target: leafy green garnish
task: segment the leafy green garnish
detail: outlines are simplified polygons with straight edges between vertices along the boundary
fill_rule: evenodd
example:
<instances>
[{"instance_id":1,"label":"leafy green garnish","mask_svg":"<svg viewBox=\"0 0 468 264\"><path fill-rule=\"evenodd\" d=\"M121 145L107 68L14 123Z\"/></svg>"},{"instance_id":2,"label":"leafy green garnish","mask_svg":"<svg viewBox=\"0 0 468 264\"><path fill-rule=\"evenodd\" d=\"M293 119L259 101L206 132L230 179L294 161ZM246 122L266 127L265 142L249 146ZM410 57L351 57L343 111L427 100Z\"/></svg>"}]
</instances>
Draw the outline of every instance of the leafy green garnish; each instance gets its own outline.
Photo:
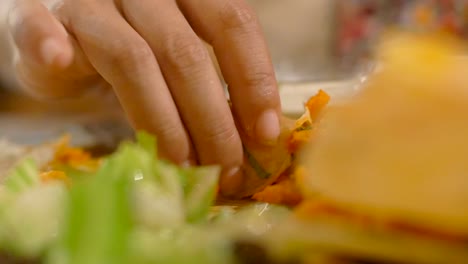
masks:
<instances>
[{"instance_id":1,"label":"leafy green garnish","mask_svg":"<svg viewBox=\"0 0 468 264\"><path fill-rule=\"evenodd\" d=\"M152 157L157 157L156 148L156 142L157 144L156 138L145 132L141 132L137 133L137 141L139 145L140 146L145 149L148 154Z\"/></svg>"},{"instance_id":2,"label":"leafy green garnish","mask_svg":"<svg viewBox=\"0 0 468 264\"><path fill-rule=\"evenodd\" d=\"M135 167L128 164L130 158L135 154L132 148L123 146L117 153L106 160L100 170L87 181L73 187L71 191L65 226L61 238L52 252L48 263L73 264L97 264L106 263L123 264L128 263L128 247L129 239L133 226L131 206L129 196L133 180L130 176L134 173Z\"/></svg>"},{"instance_id":3,"label":"leafy green garnish","mask_svg":"<svg viewBox=\"0 0 468 264\"><path fill-rule=\"evenodd\" d=\"M156 158L156 140L148 134L142 132L137 135L138 143L124 142L115 153L104 159L102 167L93 175L88 175L85 180L72 188L67 213L67 219L60 238L49 255L48 264L92 264L111 263L115 264L140 263L135 258L133 245L144 243L138 239L159 241L160 246L169 241L163 240L163 233L170 230L176 234L174 241L190 241L198 243L193 237L185 237L188 233L178 231L186 229L191 223L200 222L207 218L209 208L214 202L219 170L217 167L192 168L184 169L160 160ZM173 257L180 259L189 259L205 251L203 244L196 250L177 252L182 246L176 243L173 247ZM158 258L168 260L167 251L155 251L151 253L150 263L157 263ZM147 230L151 237L138 235L140 230ZM164 262L168 263L181 263L179 262Z\"/></svg>"},{"instance_id":4,"label":"leafy green garnish","mask_svg":"<svg viewBox=\"0 0 468 264\"><path fill-rule=\"evenodd\" d=\"M217 232L217 230L212 230L204 226L192 226L188 225L181 228L175 229L163 229L158 232L153 232L150 230L141 229L136 231L132 240L136 244L133 244L133 263L144 264L156 264L160 263L169 264L217 264L219 263L228 264L232 263L232 253L230 249L230 242L223 232Z\"/></svg>"}]
</instances>

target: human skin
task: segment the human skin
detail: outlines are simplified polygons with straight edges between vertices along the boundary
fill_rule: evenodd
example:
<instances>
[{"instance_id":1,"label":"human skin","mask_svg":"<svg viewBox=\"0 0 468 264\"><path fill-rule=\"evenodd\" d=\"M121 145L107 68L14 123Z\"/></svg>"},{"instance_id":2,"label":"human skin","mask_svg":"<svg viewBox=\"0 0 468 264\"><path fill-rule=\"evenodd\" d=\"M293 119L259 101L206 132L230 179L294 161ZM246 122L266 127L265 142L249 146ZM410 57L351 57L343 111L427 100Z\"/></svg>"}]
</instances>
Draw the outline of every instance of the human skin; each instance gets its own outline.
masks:
<instances>
[{"instance_id":1,"label":"human skin","mask_svg":"<svg viewBox=\"0 0 468 264\"><path fill-rule=\"evenodd\" d=\"M221 190L226 194L235 193L243 177L240 167L243 161L242 143L239 134L241 128L248 136L264 144L274 144L280 134L279 117L281 112L279 96L272 64L262 32L255 14L243 0L58 0L49 1L28 0L16 0L9 13L9 26L18 54L15 61L17 77L27 91L36 96L48 99L78 96L98 87L112 87L134 128L145 130L157 135L161 157L183 165L201 165L218 164L222 166ZM202 41L212 46L223 77L228 86L232 106L231 110L215 67Z\"/></svg>"}]
</instances>

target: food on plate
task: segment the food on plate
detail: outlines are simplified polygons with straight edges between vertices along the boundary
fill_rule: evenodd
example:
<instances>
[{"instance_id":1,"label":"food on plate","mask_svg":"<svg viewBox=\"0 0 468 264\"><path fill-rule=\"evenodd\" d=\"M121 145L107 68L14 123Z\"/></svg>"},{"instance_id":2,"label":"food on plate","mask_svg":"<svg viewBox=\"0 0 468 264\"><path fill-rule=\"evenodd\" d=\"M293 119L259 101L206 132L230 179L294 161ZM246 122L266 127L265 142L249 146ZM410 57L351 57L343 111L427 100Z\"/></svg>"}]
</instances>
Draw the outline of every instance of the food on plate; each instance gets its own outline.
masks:
<instances>
[{"instance_id":1,"label":"food on plate","mask_svg":"<svg viewBox=\"0 0 468 264\"><path fill-rule=\"evenodd\" d=\"M114 154L96 159L78 148L70 147L66 137L57 143L40 146L48 150L49 160L40 163L28 152L19 151L15 164L6 172L4 184L0 186L0 262L7 264L24 263L67 264L119 263L123 264L178 263L230 263L234 264L253 263L291 263L273 260L266 253L265 247L251 242L250 238L266 233L292 214L288 208L264 204L233 206L215 206L215 201L219 168L215 166L190 168L181 168L157 159L157 152L154 138L143 132L138 134L137 142L123 142Z\"/></svg>"},{"instance_id":2,"label":"food on plate","mask_svg":"<svg viewBox=\"0 0 468 264\"><path fill-rule=\"evenodd\" d=\"M0 263L90 264L97 263L147 264L152 263L230 263L236 264L251 263L290 263L270 259L264 246L254 243L249 239L265 233L292 214L288 208L264 204L230 206L216 203L219 168L215 166L207 167L181 168L158 159L154 138L142 131L135 142L125 142L111 155L96 158L83 149L70 146L70 138L66 136L55 142L36 147L20 147L2 141L5 151L0 178L4 179L0 189ZM298 204L301 198L293 175L297 152L309 139L318 121L317 116L313 121L311 116L317 114L328 101L328 97L323 91L306 104L306 113L298 121L284 120L283 132L278 145L264 148L250 141L245 143L246 163L246 190L240 197L255 195L256 200L289 205Z\"/></svg>"},{"instance_id":3,"label":"food on plate","mask_svg":"<svg viewBox=\"0 0 468 264\"><path fill-rule=\"evenodd\" d=\"M317 251L356 260L389 263L468 263L468 163L465 159L468 155L468 63L459 57L464 51L461 45L454 41L436 36L401 34L384 43L379 53L382 65L370 79L360 94L347 103L329 108L313 143L300 158L301 169L300 184L305 197L304 202L295 209L297 217L288 224L283 224L270 238L275 254L293 254L302 255Z\"/></svg>"},{"instance_id":4,"label":"food on plate","mask_svg":"<svg viewBox=\"0 0 468 264\"><path fill-rule=\"evenodd\" d=\"M78 148L70 147L65 137L55 144L47 144L38 150L13 146L0 141L0 146L10 150L0 167L0 258L1 263L87 264L218 263L236 264L335 263L468 263L468 163L465 159L468 155L468 79L467 75L468 61L458 57L465 49L455 41L434 36L400 34L384 42L378 54L381 64L358 95L338 105L328 106L329 96L321 91L305 104L306 113L296 121L284 120L284 131L277 146L261 147L250 141L245 142L247 182L242 196L269 203L244 203L216 204L219 168L215 166L182 168L158 159L155 139L142 131L135 142L124 142L113 154L97 158ZM286 204L279 207L270 203Z\"/></svg>"},{"instance_id":5,"label":"food on plate","mask_svg":"<svg viewBox=\"0 0 468 264\"><path fill-rule=\"evenodd\" d=\"M166 256L164 252L153 252L148 243L162 243L187 239L199 230L191 231L191 224L203 222L214 200L219 171L218 167L204 167L183 169L156 159L155 140L147 134L141 133L137 143L126 142L113 154L99 160L100 166L93 167L97 161L77 149L66 146L63 141L56 145L48 145L55 153L49 161L40 165L30 155L26 155L6 174L4 183L0 188L0 252L4 259L33 261L37 263L147 263L159 258L166 263L181 263L178 261L170 262L178 257L183 258L197 255L205 263L219 263L224 251L209 253L199 249L187 250L178 256ZM217 239L215 235L207 234L199 240L211 243ZM185 235L170 237L168 232L180 232ZM175 243L172 250L183 245Z\"/></svg>"}]
</instances>

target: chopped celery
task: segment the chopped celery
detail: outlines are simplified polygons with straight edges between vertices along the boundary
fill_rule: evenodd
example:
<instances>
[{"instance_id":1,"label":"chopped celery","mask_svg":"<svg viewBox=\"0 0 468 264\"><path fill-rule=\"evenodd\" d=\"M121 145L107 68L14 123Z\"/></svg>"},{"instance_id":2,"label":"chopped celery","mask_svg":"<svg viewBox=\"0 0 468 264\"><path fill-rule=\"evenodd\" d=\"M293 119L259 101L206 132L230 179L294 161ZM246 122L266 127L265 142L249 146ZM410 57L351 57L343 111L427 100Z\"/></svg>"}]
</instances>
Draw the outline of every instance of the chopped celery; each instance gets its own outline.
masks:
<instances>
[{"instance_id":1,"label":"chopped celery","mask_svg":"<svg viewBox=\"0 0 468 264\"><path fill-rule=\"evenodd\" d=\"M21 192L33 186L38 184L40 181L39 175L39 171L36 164L34 160L30 158L27 158L20 163L8 174L4 184L7 188L9 190L13 192Z\"/></svg>"},{"instance_id":2,"label":"chopped celery","mask_svg":"<svg viewBox=\"0 0 468 264\"><path fill-rule=\"evenodd\" d=\"M133 263L144 264L157 264L161 263L170 264L214 264L223 263L228 264L233 263L233 258L230 241L221 233L203 227L186 225L185 227L177 229L163 229L157 232L153 232L150 230L141 229L134 232L132 242L134 243L132 249Z\"/></svg>"},{"instance_id":3,"label":"chopped celery","mask_svg":"<svg viewBox=\"0 0 468 264\"><path fill-rule=\"evenodd\" d=\"M132 178L135 172L135 165L141 165L132 163L130 158L136 153L131 148L123 146L120 151L105 161L102 167L89 181L74 187L71 191L68 212L64 230L60 240L51 252L48 263L61 264L99 264L104 263L123 264L128 263L128 242L133 223L129 197L131 189Z\"/></svg>"},{"instance_id":4,"label":"chopped celery","mask_svg":"<svg viewBox=\"0 0 468 264\"><path fill-rule=\"evenodd\" d=\"M219 167L203 167L190 169L187 174L187 182L185 188L185 206L187 217L187 221L193 223L206 219L210 209L213 204L216 197L216 189L220 171Z\"/></svg>"},{"instance_id":5,"label":"chopped celery","mask_svg":"<svg viewBox=\"0 0 468 264\"><path fill-rule=\"evenodd\" d=\"M39 170L34 160L30 158L26 158L10 171L1 190L0 201L0 250L8 250L15 254L27 257L36 257L44 252L45 249L52 243L59 228L60 220L63 214L64 205L64 201L66 197L65 187L61 183L57 183L44 185L40 184Z\"/></svg>"}]
</instances>

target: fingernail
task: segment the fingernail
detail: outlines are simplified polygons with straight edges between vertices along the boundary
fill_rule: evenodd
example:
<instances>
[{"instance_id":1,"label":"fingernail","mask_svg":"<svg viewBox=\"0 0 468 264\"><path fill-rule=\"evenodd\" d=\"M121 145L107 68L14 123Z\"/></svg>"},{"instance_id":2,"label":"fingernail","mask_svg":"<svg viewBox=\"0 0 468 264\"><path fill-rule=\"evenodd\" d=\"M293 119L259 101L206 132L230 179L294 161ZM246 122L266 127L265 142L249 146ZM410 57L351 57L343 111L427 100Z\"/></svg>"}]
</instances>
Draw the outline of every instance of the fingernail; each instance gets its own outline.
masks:
<instances>
[{"instance_id":1,"label":"fingernail","mask_svg":"<svg viewBox=\"0 0 468 264\"><path fill-rule=\"evenodd\" d=\"M269 145L276 143L280 134L280 127L279 120L276 110L271 109L262 113L257 120L255 130L256 135L259 140L263 143Z\"/></svg>"},{"instance_id":2,"label":"fingernail","mask_svg":"<svg viewBox=\"0 0 468 264\"><path fill-rule=\"evenodd\" d=\"M188 168L192 167L196 165L196 162L192 160L187 160L183 162L179 165L184 168Z\"/></svg>"},{"instance_id":3,"label":"fingernail","mask_svg":"<svg viewBox=\"0 0 468 264\"><path fill-rule=\"evenodd\" d=\"M54 64L58 61L61 54L60 50L61 48L60 44L55 39L51 38L49 38L42 42L40 49L41 54L43 61L46 65L50 66Z\"/></svg>"},{"instance_id":4,"label":"fingernail","mask_svg":"<svg viewBox=\"0 0 468 264\"><path fill-rule=\"evenodd\" d=\"M221 175L220 183L221 191L222 195L228 197L235 196L235 194L239 191L242 186L243 180L243 176L242 169L239 167L234 167L224 171Z\"/></svg>"}]
</instances>

